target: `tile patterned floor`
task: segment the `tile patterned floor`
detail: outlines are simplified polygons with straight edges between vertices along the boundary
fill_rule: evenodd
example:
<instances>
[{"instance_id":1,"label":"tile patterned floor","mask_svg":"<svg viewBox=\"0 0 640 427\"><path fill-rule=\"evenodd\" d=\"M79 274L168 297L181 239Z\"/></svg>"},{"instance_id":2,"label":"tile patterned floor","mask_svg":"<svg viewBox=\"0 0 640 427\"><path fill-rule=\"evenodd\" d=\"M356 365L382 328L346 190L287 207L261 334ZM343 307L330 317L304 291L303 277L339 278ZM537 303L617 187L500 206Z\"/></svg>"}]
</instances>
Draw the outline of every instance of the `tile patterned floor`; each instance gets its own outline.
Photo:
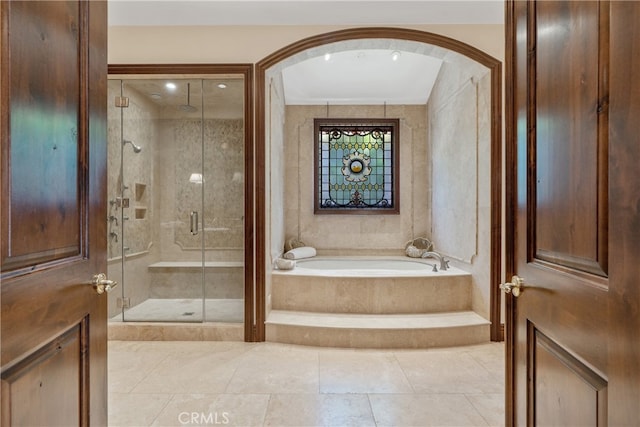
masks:
<instances>
[{"instance_id":1,"label":"tile patterned floor","mask_svg":"<svg viewBox=\"0 0 640 427\"><path fill-rule=\"evenodd\" d=\"M161 342L109 341L109 426L191 426L198 425L263 426L504 426L504 345L497 343L463 347L423 350L359 350L307 347L269 343L213 342Z\"/></svg>"}]
</instances>

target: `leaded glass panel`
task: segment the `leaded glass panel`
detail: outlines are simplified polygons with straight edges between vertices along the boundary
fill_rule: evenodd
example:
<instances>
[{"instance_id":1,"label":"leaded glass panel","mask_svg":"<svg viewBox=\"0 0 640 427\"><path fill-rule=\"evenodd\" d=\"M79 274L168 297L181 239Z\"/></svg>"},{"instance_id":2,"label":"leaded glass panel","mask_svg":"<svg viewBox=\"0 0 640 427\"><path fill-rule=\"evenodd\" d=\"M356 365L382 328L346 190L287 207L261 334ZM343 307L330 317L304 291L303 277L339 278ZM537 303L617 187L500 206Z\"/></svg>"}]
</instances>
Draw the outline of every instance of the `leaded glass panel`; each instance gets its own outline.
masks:
<instances>
[{"instance_id":1,"label":"leaded glass panel","mask_svg":"<svg viewBox=\"0 0 640 427\"><path fill-rule=\"evenodd\" d=\"M398 119L343 120L339 119L315 119L315 156L316 160L315 181L315 213L399 213L398 174Z\"/></svg>"}]
</instances>

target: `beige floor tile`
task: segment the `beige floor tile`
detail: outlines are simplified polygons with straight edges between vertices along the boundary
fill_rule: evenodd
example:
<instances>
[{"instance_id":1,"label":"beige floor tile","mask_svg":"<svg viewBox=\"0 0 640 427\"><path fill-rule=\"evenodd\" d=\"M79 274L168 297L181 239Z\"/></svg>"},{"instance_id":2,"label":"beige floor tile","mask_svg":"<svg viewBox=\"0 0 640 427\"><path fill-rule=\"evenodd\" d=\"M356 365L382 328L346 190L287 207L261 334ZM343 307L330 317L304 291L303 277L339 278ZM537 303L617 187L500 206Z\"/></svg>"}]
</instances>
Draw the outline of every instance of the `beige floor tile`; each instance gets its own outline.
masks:
<instances>
[{"instance_id":1,"label":"beige floor tile","mask_svg":"<svg viewBox=\"0 0 640 427\"><path fill-rule=\"evenodd\" d=\"M125 393L129 392L148 375L151 373L154 368L168 356L167 353L143 351L118 351L110 350L108 357L108 369L109 375L108 384L110 392Z\"/></svg>"},{"instance_id":2,"label":"beige floor tile","mask_svg":"<svg viewBox=\"0 0 640 427\"><path fill-rule=\"evenodd\" d=\"M414 426L418 427L437 426L454 426L458 427L469 426L477 427L488 425L479 413L463 395L454 394L442 395L426 395L414 394L404 395L396 394L390 395L376 394L369 397L377 426Z\"/></svg>"},{"instance_id":3,"label":"beige floor tile","mask_svg":"<svg viewBox=\"0 0 640 427\"><path fill-rule=\"evenodd\" d=\"M505 394L480 394L478 395L466 395L467 398L483 417L488 424L493 427L500 427L505 425Z\"/></svg>"},{"instance_id":4,"label":"beige floor tile","mask_svg":"<svg viewBox=\"0 0 640 427\"><path fill-rule=\"evenodd\" d=\"M244 394L240 395L218 394L207 394L185 395L181 394L174 396L161 413L151 425L168 427L175 426L200 425L249 426L262 426L265 416L269 399L269 395Z\"/></svg>"},{"instance_id":5,"label":"beige floor tile","mask_svg":"<svg viewBox=\"0 0 640 427\"><path fill-rule=\"evenodd\" d=\"M300 395L284 394L271 395L264 426L338 426L342 427L353 426L361 427L370 426L375 426L373 416L367 395L361 394L306 394Z\"/></svg>"},{"instance_id":6,"label":"beige floor tile","mask_svg":"<svg viewBox=\"0 0 640 427\"><path fill-rule=\"evenodd\" d=\"M223 393L241 360L241 356L247 351L243 349L234 348L223 351L211 352L177 353L171 353L138 384L131 392L136 393L149 393L153 392L186 394L193 393Z\"/></svg>"},{"instance_id":7,"label":"beige floor tile","mask_svg":"<svg viewBox=\"0 0 640 427\"><path fill-rule=\"evenodd\" d=\"M319 352L320 370L320 393L412 393L413 389L404 374L393 353L389 352L354 351L337 351Z\"/></svg>"},{"instance_id":8,"label":"beige floor tile","mask_svg":"<svg viewBox=\"0 0 640 427\"><path fill-rule=\"evenodd\" d=\"M504 387L504 382L488 371L466 351L457 349L417 352L399 352L395 354L403 370L416 393L431 393L435 394L450 393L477 394L482 393L503 393Z\"/></svg>"},{"instance_id":9,"label":"beige floor tile","mask_svg":"<svg viewBox=\"0 0 640 427\"><path fill-rule=\"evenodd\" d=\"M505 350L504 343L492 343L469 347L464 350L488 371L504 382L505 372Z\"/></svg>"},{"instance_id":10,"label":"beige floor tile","mask_svg":"<svg viewBox=\"0 0 640 427\"><path fill-rule=\"evenodd\" d=\"M281 345L272 345L268 344L255 347L242 358L226 389L226 393L318 393L318 351L311 348Z\"/></svg>"},{"instance_id":11,"label":"beige floor tile","mask_svg":"<svg viewBox=\"0 0 640 427\"><path fill-rule=\"evenodd\" d=\"M259 344L251 343L228 341L109 341L109 352L139 352L173 354L187 354L197 352L205 352L214 353L227 352L231 350L240 350L247 351Z\"/></svg>"},{"instance_id":12,"label":"beige floor tile","mask_svg":"<svg viewBox=\"0 0 640 427\"><path fill-rule=\"evenodd\" d=\"M363 350L319 348L269 343L215 342L127 342L109 341L109 410L111 426L186 425L269 425L286 426L351 425L438 426L502 426L504 422L504 360L502 343L430 350Z\"/></svg>"},{"instance_id":13,"label":"beige floor tile","mask_svg":"<svg viewBox=\"0 0 640 427\"><path fill-rule=\"evenodd\" d=\"M142 394L114 393L109 393L109 407L108 418L109 426L114 427L136 427L149 426L168 403L172 396L169 394Z\"/></svg>"}]
</instances>

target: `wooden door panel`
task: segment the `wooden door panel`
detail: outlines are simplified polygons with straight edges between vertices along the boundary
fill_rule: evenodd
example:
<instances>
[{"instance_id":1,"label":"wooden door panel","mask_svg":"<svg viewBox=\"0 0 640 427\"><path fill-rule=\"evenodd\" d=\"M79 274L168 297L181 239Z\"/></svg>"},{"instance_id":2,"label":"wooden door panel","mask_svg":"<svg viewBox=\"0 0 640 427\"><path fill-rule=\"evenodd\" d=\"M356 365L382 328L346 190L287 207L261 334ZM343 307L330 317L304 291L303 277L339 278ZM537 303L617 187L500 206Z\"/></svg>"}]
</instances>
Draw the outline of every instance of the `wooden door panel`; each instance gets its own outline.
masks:
<instances>
[{"instance_id":1,"label":"wooden door panel","mask_svg":"<svg viewBox=\"0 0 640 427\"><path fill-rule=\"evenodd\" d=\"M106 344L106 296L97 294L90 283L93 275L106 271L106 15L106 1L0 1L1 25L0 53L1 105L1 222L1 302L0 319L2 395L0 425L107 425Z\"/></svg>"},{"instance_id":2,"label":"wooden door panel","mask_svg":"<svg viewBox=\"0 0 640 427\"><path fill-rule=\"evenodd\" d=\"M516 425L605 425L609 406L608 343L610 333L609 276L608 117L609 81L609 1L513 1L508 6L512 27L512 113L513 139L517 149L513 159L517 165L517 187L514 191L514 253L513 272L524 279L523 291L518 298L507 298L508 339L513 345L510 379L513 404L508 413Z\"/></svg>"},{"instance_id":3,"label":"wooden door panel","mask_svg":"<svg viewBox=\"0 0 640 427\"><path fill-rule=\"evenodd\" d=\"M3 206L3 216L6 220L3 244L3 269L13 269L79 255L86 246L81 240L81 231L86 227L80 222L84 218L79 190L78 180L86 162L79 147L80 105L81 84L79 56L85 37L80 37L81 4L75 1L59 2L12 2L5 7L7 24L11 34L8 41L8 65L9 70L8 107L11 112L6 132L10 132L10 145L8 188L9 199ZM33 19L34 16L47 16L49 19ZM21 165L14 168L10 164Z\"/></svg>"},{"instance_id":4,"label":"wooden door panel","mask_svg":"<svg viewBox=\"0 0 640 427\"><path fill-rule=\"evenodd\" d=\"M607 175L606 162L601 162L601 156L606 154L607 141L606 132L598 131L607 122L598 118L607 114L606 104L607 92L606 58L599 54L606 45L607 37L600 37L600 29L608 27L608 11L597 2L536 2L529 12L529 50L532 54L529 60L531 97L531 125L534 132L530 140L533 145L530 160L536 175L529 177L535 184L535 202L531 228L535 231L532 257L552 264L606 276L607 237L606 232Z\"/></svg>"},{"instance_id":5,"label":"wooden door panel","mask_svg":"<svg viewBox=\"0 0 640 427\"><path fill-rule=\"evenodd\" d=\"M529 408L535 408L531 425L552 426L600 426L606 424L606 411L607 381L589 367L567 352L559 345L530 324L529 346L531 353L531 362L529 366L529 376L535 380L532 386L534 391L530 395Z\"/></svg>"},{"instance_id":6,"label":"wooden door panel","mask_svg":"<svg viewBox=\"0 0 640 427\"><path fill-rule=\"evenodd\" d=\"M81 420L80 416L85 416L87 412L83 406L87 400L87 384L82 383L88 368L86 355L87 337L86 318L81 323L68 330L23 361L5 372L3 380L3 395L11 398L4 410L9 412L13 424L27 426L49 426L54 425L67 426L87 424L87 420ZM60 414L56 418L51 414Z\"/></svg>"}]
</instances>

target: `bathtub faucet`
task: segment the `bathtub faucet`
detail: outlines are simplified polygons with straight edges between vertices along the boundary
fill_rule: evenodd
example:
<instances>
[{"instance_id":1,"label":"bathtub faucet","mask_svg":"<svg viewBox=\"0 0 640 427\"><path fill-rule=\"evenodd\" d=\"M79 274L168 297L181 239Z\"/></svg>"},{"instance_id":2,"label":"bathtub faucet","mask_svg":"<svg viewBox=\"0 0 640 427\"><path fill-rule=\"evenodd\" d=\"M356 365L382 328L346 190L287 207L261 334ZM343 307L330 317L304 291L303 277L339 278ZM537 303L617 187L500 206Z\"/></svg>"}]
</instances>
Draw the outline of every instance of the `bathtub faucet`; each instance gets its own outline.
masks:
<instances>
[{"instance_id":1,"label":"bathtub faucet","mask_svg":"<svg viewBox=\"0 0 640 427\"><path fill-rule=\"evenodd\" d=\"M446 258L442 255L436 252L432 251L429 251L422 254L422 258L430 258L430 257L438 259L440 262L440 269L444 271L448 269L449 267L449 261L445 259Z\"/></svg>"}]
</instances>

